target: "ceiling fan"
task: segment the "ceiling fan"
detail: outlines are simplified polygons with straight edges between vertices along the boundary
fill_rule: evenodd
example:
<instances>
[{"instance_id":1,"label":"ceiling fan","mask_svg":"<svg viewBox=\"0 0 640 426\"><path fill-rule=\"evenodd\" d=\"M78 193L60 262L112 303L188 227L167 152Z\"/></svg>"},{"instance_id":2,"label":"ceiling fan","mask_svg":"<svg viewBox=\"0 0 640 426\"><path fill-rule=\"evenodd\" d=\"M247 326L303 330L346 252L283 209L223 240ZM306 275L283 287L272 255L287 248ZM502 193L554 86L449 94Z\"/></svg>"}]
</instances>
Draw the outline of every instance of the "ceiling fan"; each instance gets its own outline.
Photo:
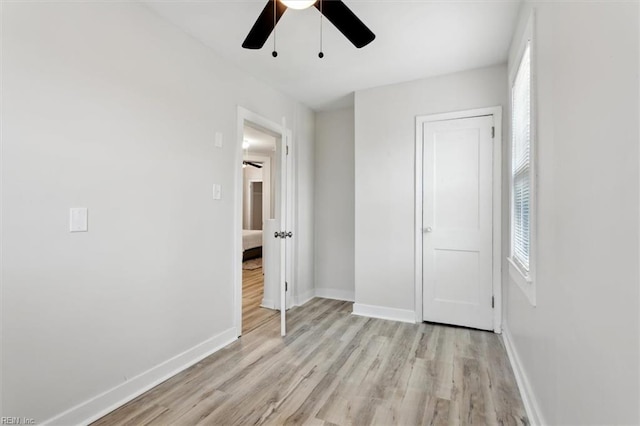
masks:
<instances>
[{"instance_id":1,"label":"ceiling fan","mask_svg":"<svg viewBox=\"0 0 640 426\"><path fill-rule=\"evenodd\" d=\"M250 161L243 160L243 165L247 165L260 169L264 166L260 163L258 163Z\"/></svg>"},{"instance_id":2,"label":"ceiling fan","mask_svg":"<svg viewBox=\"0 0 640 426\"><path fill-rule=\"evenodd\" d=\"M241 46L247 49L259 49L263 47L277 23L288 8L297 9L305 9L314 6L350 41L358 48L364 47L375 39L375 34L340 0L269 0ZM274 50L274 56L278 55Z\"/></svg>"}]
</instances>

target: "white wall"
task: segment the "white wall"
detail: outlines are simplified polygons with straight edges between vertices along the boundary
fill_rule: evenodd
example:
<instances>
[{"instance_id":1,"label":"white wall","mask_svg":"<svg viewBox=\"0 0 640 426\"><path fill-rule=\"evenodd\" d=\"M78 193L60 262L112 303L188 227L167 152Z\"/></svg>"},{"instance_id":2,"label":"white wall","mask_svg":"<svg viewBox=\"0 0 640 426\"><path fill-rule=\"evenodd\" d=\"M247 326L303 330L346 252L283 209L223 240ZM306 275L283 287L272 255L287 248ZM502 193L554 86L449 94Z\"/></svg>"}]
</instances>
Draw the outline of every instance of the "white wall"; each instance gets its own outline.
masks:
<instances>
[{"instance_id":1,"label":"white wall","mask_svg":"<svg viewBox=\"0 0 640 426\"><path fill-rule=\"evenodd\" d=\"M507 285L507 330L532 390L530 398L539 409L538 414L543 424L638 424L639 324L638 263L639 205L638 191L639 89L638 2L542 2L537 5L536 44L537 48L538 124L538 220L537 307L532 307L520 289L511 280ZM523 23L530 13L531 4L527 4L520 15ZM513 41L517 45L523 29L522 23ZM517 63L512 52L510 68Z\"/></svg>"},{"instance_id":2,"label":"white wall","mask_svg":"<svg viewBox=\"0 0 640 426\"><path fill-rule=\"evenodd\" d=\"M359 304L388 309L406 318L411 316L415 309L414 258L414 202L415 116L502 105L506 109L507 98L506 81L506 65L492 67L356 92L355 99L355 301Z\"/></svg>"},{"instance_id":3,"label":"white wall","mask_svg":"<svg viewBox=\"0 0 640 426\"><path fill-rule=\"evenodd\" d=\"M119 385L154 377L152 368L166 361L171 368L174 356L192 348L199 350L222 336L233 336L233 293L234 193L237 104L279 123L284 115L292 125L297 146L299 200L297 253L299 258L298 283L307 289L313 285L313 112L219 59L212 52L141 5L119 2L14 3L3 3L2 133L2 415L34 417L39 423ZM89 233L68 233L69 207L89 207ZM212 183L222 184L222 200L212 200ZM215 131L224 134L224 148L214 148ZM90 406L102 410L103 395ZM64 418L80 421L77 411ZM96 414L85 407L85 416Z\"/></svg>"},{"instance_id":4,"label":"white wall","mask_svg":"<svg viewBox=\"0 0 640 426\"><path fill-rule=\"evenodd\" d=\"M315 217L314 194L314 178L315 174L314 151L315 113L307 108L298 108L295 112L294 132L296 136L295 144L290 154L295 156L296 161L294 173L296 177L294 190L298 209L295 216L296 228L293 232L293 243L295 247L295 261L296 267L294 288L295 303L299 304L312 297L314 290L314 276L315 272L314 259L314 225Z\"/></svg>"},{"instance_id":5,"label":"white wall","mask_svg":"<svg viewBox=\"0 0 640 426\"><path fill-rule=\"evenodd\" d=\"M354 109L350 108L316 113L315 156L315 203L316 208L315 223L315 279L316 295L349 300L354 299L354 191L355 187L354 176Z\"/></svg>"}]
</instances>

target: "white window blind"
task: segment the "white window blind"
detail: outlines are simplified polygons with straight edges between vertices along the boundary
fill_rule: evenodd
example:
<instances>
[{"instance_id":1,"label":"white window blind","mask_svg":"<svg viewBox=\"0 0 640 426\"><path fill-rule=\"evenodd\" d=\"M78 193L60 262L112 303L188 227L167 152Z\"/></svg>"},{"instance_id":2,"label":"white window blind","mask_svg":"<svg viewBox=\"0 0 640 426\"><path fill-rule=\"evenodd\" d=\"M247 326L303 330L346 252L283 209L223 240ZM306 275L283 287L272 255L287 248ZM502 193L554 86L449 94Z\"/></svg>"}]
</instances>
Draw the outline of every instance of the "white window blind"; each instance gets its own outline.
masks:
<instances>
[{"instance_id":1,"label":"white window blind","mask_svg":"<svg viewBox=\"0 0 640 426\"><path fill-rule=\"evenodd\" d=\"M529 271L530 249L530 221L531 171L530 162L531 130L531 99L530 44L527 45L512 87L512 204L512 225L513 229L512 252L512 260L516 261L524 270Z\"/></svg>"}]
</instances>

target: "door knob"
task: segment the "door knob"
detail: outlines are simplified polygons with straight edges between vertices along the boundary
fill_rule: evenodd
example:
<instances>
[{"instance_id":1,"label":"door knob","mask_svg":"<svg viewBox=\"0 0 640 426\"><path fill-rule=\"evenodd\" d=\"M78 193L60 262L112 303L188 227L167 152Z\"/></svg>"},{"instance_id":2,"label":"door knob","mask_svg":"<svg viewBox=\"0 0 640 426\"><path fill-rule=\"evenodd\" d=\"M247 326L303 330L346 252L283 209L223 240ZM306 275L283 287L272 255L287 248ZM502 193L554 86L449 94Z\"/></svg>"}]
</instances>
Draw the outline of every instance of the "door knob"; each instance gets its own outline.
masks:
<instances>
[{"instance_id":1,"label":"door knob","mask_svg":"<svg viewBox=\"0 0 640 426\"><path fill-rule=\"evenodd\" d=\"M291 238L292 236L292 232L290 231L286 233L285 236Z\"/></svg>"},{"instance_id":2,"label":"door knob","mask_svg":"<svg viewBox=\"0 0 640 426\"><path fill-rule=\"evenodd\" d=\"M423 232L428 233L432 232L432 227L427 227L423 229Z\"/></svg>"}]
</instances>

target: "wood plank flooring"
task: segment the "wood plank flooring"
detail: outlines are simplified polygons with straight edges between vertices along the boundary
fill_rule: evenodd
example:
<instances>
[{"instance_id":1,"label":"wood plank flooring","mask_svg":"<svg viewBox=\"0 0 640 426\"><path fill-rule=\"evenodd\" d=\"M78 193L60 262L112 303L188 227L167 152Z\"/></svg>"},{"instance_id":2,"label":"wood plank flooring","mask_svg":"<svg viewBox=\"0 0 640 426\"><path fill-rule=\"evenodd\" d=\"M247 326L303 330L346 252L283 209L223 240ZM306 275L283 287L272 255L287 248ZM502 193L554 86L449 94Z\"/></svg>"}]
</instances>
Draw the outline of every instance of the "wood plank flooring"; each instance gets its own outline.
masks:
<instances>
[{"instance_id":1,"label":"wood plank flooring","mask_svg":"<svg viewBox=\"0 0 640 426\"><path fill-rule=\"evenodd\" d=\"M288 336L280 338L278 317L273 318L235 342L99 420L93 425L258 425L263 424L356 425L524 425L528 423L502 341L494 333L430 324L410 324L353 316L351 303L317 298L304 305L288 311Z\"/></svg>"},{"instance_id":2,"label":"wood plank flooring","mask_svg":"<svg viewBox=\"0 0 640 426\"><path fill-rule=\"evenodd\" d=\"M263 268L249 270L243 269L242 273L243 283L243 296L242 319L242 333L244 334L254 329L263 324L273 317L278 315L279 311L269 309L261 307L264 291L264 285Z\"/></svg>"}]
</instances>

